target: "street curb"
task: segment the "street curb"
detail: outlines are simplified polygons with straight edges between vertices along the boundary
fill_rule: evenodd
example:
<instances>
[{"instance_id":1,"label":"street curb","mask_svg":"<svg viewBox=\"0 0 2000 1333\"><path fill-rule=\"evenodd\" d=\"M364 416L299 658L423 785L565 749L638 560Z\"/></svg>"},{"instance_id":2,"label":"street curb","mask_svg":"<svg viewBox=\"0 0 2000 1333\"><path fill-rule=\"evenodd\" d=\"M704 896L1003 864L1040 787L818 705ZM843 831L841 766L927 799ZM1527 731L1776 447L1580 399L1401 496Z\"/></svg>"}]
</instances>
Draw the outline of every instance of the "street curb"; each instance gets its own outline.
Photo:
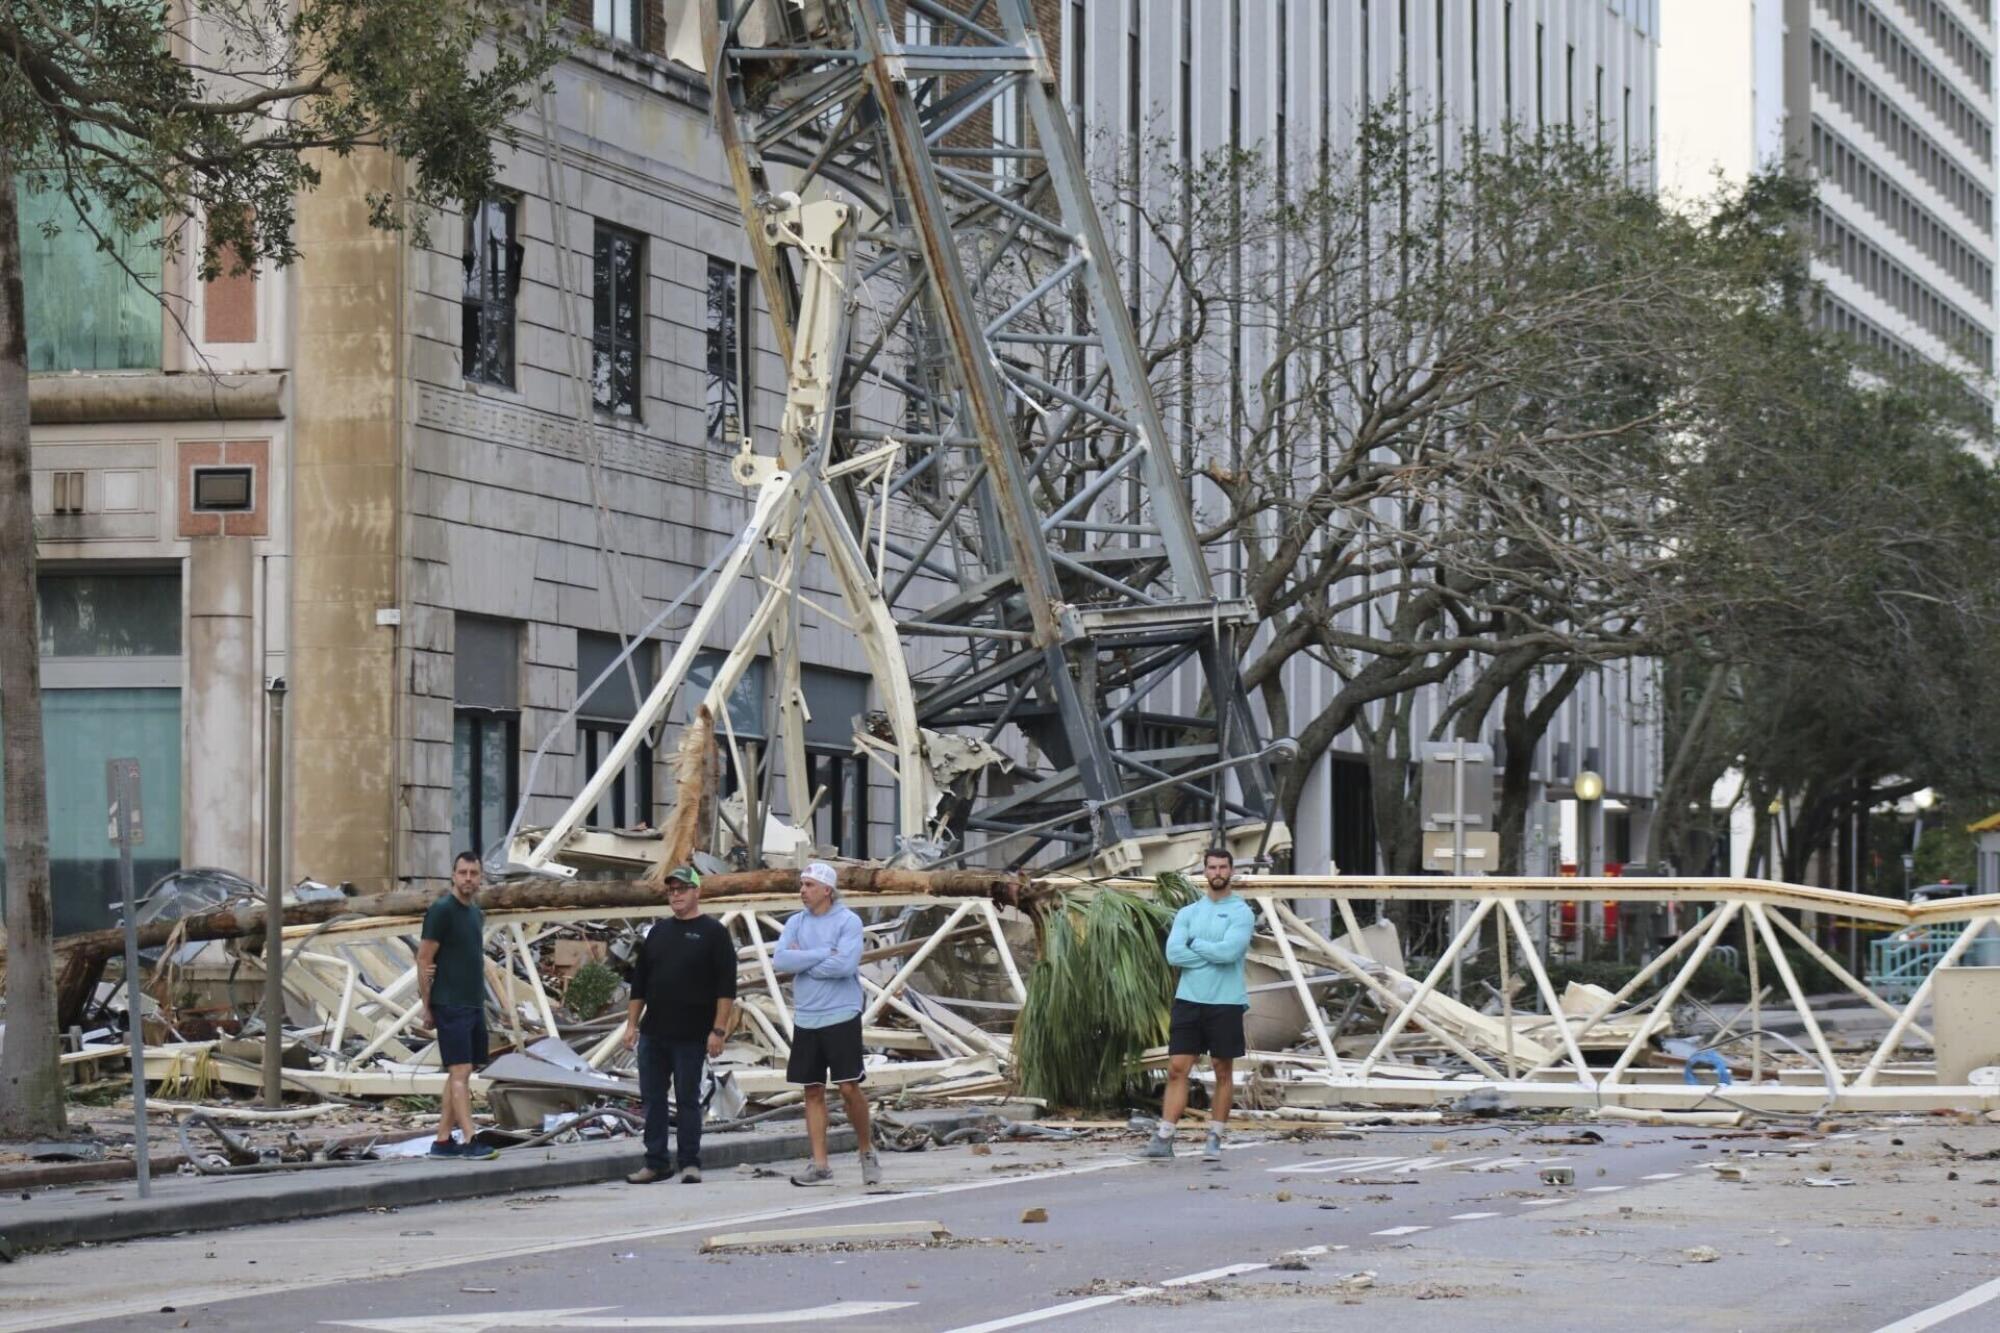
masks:
<instances>
[{"instance_id":1,"label":"street curb","mask_svg":"<svg viewBox=\"0 0 2000 1333\"><path fill-rule=\"evenodd\" d=\"M614 1182L643 1164L643 1152L634 1140L619 1143L554 1146L513 1152L534 1153L532 1160L512 1160L512 1152L490 1162L408 1160L211 1180L206 1188L175 1189L173 1198L110 1198L81 1209L73 1196L42 1203L0 1204L0 1245L22 1252L306 1219L381 1208L400 1208L535 1190ZM807 1157L807 1136L803 1132L740 1138L718 1135L703 1143L704 1171ZM945 1116L926 1122L941 1135L991 1118L972 1114ZM854 1131L836 1126L829 1131L829 1148L835 1152L853 1151ZM179 1185L186 1177L164 1179Z\"/></svg>"}]
</instances>

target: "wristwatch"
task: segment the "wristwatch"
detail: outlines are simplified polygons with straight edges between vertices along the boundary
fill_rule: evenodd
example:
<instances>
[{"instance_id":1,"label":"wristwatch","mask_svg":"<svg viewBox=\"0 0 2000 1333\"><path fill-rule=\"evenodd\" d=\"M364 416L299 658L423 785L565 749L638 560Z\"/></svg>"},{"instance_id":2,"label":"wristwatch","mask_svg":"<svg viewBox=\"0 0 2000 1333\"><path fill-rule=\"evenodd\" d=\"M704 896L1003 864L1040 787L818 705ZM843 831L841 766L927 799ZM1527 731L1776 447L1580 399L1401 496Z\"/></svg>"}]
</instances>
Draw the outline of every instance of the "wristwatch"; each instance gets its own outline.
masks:
<instances>
[{"instance_id":1,"label":"wristwatch","mask_svg":"<svg viewBox=\"0 0 2000 1333\"><path fill-rule=\"evenodd\" d=\"M727 1035L726 1030L720 1027L711 1027L711 1034L719 1037Z\"/></svg>"}]
</instances>

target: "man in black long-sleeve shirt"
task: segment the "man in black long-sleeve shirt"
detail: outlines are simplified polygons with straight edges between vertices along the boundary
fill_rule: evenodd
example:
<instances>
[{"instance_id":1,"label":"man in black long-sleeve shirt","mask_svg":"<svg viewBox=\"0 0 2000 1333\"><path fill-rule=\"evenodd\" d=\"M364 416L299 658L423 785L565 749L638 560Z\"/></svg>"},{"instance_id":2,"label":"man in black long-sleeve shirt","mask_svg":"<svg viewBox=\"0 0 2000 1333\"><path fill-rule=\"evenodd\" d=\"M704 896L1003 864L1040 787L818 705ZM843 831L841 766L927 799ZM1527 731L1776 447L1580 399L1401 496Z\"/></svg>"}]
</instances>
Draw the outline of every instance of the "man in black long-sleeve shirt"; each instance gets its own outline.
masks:
<instances>
[{"instance_id":1,"label":"man in black long-sleeve shirt","mask_svg":"<svg viewBox=\"0 0 2000 1333\"><path fill-rule=\"evenodd\" d=\"M676 1145L681 1183L699 1183L702 1109L698 1095L705 1059L720 1054L730 1025L737 988L737 953L725 926L700 911L699 876L690 866L673 870L667 881L672 917L654 923L643 940L630 976L631 994L623 1041L636 1049L645 1119L645 1166L627 1176L630 1183L647 1185L674 1173L668 1150L668 1091L671 1084L676 1104Z\"/></svg>"}]
</instances>

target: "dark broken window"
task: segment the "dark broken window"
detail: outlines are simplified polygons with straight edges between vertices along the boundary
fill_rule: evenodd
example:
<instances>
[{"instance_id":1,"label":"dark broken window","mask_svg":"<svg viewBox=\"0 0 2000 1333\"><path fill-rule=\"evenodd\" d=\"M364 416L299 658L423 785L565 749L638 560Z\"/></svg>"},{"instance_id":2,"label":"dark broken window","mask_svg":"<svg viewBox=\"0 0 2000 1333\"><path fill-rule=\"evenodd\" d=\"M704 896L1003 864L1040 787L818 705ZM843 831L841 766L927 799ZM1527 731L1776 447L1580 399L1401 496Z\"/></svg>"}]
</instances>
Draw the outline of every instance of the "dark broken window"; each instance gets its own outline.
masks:
<instances>
[{"instance_id":1,"label":"dark broken window","mask_svg":"<svg viewBox=\"0 0 2000 1333\"><path fill-rule=\"evenodd\" d=\"M487 200L475 206L468 212L466 246L463 258L465 281L463 301L462 348L465 379L511 388L514 383L514 307L520 279L521 245L515 238L516 204L510 200Z\"/></svg>"},{"instance_id":2,"label":"dark broken window","mask_svg":"<svg viewBox=\"0 0 2000 1333\"><path fill-rule=\"evenodd\" d=\"M643 238L636 233L600 222L595 229L592 386L594 403L600 410L635 420L639 416L643 263Z\"/></svg>"}]
</instances>

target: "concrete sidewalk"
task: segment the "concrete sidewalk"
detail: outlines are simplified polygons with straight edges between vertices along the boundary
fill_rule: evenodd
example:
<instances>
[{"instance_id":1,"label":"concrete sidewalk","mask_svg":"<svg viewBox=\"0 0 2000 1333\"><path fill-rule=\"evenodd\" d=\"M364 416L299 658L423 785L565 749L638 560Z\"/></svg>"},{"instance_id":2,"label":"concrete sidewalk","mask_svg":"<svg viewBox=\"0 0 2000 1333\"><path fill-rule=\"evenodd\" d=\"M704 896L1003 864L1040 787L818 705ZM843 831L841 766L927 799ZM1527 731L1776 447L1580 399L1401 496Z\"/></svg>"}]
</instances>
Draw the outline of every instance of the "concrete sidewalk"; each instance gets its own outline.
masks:
<instances>
[{"instance_id":1,"label":"concrete sidewalk","mask_svg":"<svg viewBox=\"0 0 2000 1333\"><path fill-rule=\"evenodd\" d=\"M167 1175L153 1179L151 1198L140 1200L135 1181L62 1188L0 1199L0 1253L116 1241L192 1231L210 1230L614 1181L644 1163L637 1137L613 1141L512 1149L491 1161L404 1159L231 1176ZM701 1156L705 1173L750 1164L804 1161L808 1152L804 1126L792 1121L783 1127L706 1135ZM897 1111L899 1123L926 1125L940 1135L992 1119L988 1112ZM837 1126L830 1131L830 1147L837 1152L853 1151L852 1129ZM684 1188L665 1181L658 1188Z\"/></svg>"}]
</instances>

